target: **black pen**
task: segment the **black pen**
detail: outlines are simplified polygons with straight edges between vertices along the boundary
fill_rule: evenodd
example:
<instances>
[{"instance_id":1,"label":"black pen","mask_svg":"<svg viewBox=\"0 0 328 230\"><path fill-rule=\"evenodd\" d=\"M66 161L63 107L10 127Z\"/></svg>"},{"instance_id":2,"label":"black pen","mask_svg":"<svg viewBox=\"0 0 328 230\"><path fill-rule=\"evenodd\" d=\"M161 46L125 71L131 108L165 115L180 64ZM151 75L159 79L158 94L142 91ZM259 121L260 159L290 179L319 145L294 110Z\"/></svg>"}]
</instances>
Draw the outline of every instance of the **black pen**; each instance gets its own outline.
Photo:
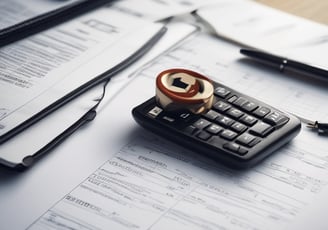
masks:
<instances>
[{"instance_id":1,"label":"black pen","mask_svg":"<svg viewBox=\"0 0 328 230\"><path fill-rule=\"evenodd\" d=\"M299 73L313 76L321 79L328 80L328 72L327 70L312 66L299 62L291 60L281 57L270 54L259 50L251 49L241 49L240 52L246 56L274 67L279 69L282 73L284 70L288 70ZM328 135L328 123L321 123L317 121L312 121L294 114L296 116L311 129L316 131L319 135Z\"/></svg>"},{"instance_id":2,"label":"black pen","mask_svg":"<svg viewBox=\"0 0 328 230\"><path fill-rule=\"evenodd\" d=\"M282 72L286 70L287 71L289 71L302 74L303 75L310 75L316 78L319 78L327 81L328 79L328 70L321 68L313 66L300 62L292 60L282 57L267 53L263 51L252 49L242 49L241 48L240 53L246 56L274 67L278 69Z\"/></svg>"}]
</instances>

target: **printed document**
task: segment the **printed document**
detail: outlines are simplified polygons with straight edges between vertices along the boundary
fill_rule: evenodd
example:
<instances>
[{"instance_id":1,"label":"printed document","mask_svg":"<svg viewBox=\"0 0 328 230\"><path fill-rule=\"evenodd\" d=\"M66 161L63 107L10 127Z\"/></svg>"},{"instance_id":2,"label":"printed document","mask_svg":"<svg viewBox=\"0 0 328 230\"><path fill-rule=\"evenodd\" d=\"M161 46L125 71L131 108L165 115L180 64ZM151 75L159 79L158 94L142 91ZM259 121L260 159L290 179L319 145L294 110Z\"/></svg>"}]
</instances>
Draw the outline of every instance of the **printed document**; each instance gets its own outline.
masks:
<instances>
[{"instance_id":1,"label":"printed document","mask_svg":"<svg viewBox=\"0 0 328 230\"><path fill-rule=\"evenodd\" d=\"M103 93L103 84L101 84L89 90L72 101L31 126L14 137L2 144L0 148L0 162L8 166L13 166L20 164L26 156L35 156L39 150L43 148L84 115L88 111L97 104ZM105 90L106 97L98 108L101 108L103 103L110 100L113 97L131 80L131 74L141 66L156 57L169 48L192 34L197 30L194 26L184 23L172 22L166 25L167 31L159 41L154 46L150 51L137 61L114 77L107 86ZM89 69L97 68L90 64ZM112 53L107 53L108 57L112 57Z\"/></svg>"},{"instance_id":2,"label":"printed document","mask_svg":"<svg viewBox=\"0 0 328 230\"><path fill-rule=\"evenodd\" d=\"M216 3L216 0L157 0L121 0L113 3L113 8L122 12L130 14L138 17L155 21L166 19L171 17L189 13L201 7L214 4Z\"/></svg>"},{"instance_id":3,"label":"printed document","mask_svg":"<svg viewBox=\"0 0 328 230\"><path fill-rule=\"evenodd\" d=\"M328 147L325 139L305 129L290 143L256 166L248 170L234 171L197 154L175 145L145 131L134 122L129 114L133 106L154 94L155 76L164 69L176 67L191 68L229 86L286 110L327 119L328 108L323 108L320 103L328 100L325 88L315 82L308 87L299 79L288 78L277 73L257 70L242 62L238 47L207 35L199 35L172 49L146 65L141 70L136 72L136 77L108 106L108 112L104 106L102 113L104 119L113 119L113 128L118 127L115 137L129 137L130 141L126 140L126 144L111 158L101 165L78 185L72 185L73 189L32 224L28 229L115 229L119 230L134 229L193 229L197 230L220 229L248 230L263 229L286 229L289 224L297 220L298 216L308 208L314 199L327 193L328 183ZM98 150L112 154L107 139L102 148L101 141L94 142ZM313 92L319 103L311 102ZM119 108L120 114L111 113Z\"/></svg>"},{"instance_id":4,"label":"printed document","mask_svg":"<svg viewBox=\"0 0 328 230\"><path fill-rule=\"evenodd\" d=\"M13 25L21 22L33 17L37 16L64 6L70 4L76 0L61 1L55 0L31 0L27 1L15 0L1 0L0 5L0 30Z\"/></svg>"},{"instance_id":5,"label":"printed document","mask_svg":"<svg viewBox=\"0 0 328 230\"><path fill-rule=\"evenodd\" d=\"M140 48L153 36L157 33L162 26L118 12L109 8L104 7L56 27L7 46L0 49L0 136L6 133L57 100L78 87L110 69L129 57Z\"/></svg>"}]
</instances>

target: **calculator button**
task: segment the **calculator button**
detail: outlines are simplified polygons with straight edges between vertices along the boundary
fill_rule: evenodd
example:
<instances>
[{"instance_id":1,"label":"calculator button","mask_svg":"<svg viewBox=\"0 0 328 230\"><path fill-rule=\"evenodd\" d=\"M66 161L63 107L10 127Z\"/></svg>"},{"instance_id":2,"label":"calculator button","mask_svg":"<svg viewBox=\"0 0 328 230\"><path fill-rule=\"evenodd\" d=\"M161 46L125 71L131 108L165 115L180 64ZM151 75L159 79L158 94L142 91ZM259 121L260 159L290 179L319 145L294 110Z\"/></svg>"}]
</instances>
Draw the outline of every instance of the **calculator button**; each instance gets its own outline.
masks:
<instances>
[{"instance_id":1,"label":"calculator button","mask_svg":"<svg viewBox=\"0 0 328 230\"><path fill-rule=\"evenodd\" d=\"M217 112L213 110L209 110L206 114L203 115L210 120L215 120L220 114Z\"/></svg>"},{"instance_id":2,"label":"calculator button","mask_svg":"<svg viewBox=\"0 0 328 230\"><path fill-rule=\"evenodd\" d=\"M244 97L239 97L238 99L233 102L233 104L239 107L241 107L248 102L247 99L243 98Z\"/></svg>"},{"instance_id":3,"label":"calculator button","mask_svg":"<svg viewBox=\"0 0 328 230\"><path fill-rule=\"evenodd\" d=\"M245 114L241 111L237 109L233 108L229 109L226 113L228 115L234 118L234 119L238 119L239 118L243 115Z\"/></svg>"},{"instance_id":4,"label":"calculator button","mask_svg":"<svg viewBox=\"0 0 328 230\"><path fill-rule=\"evenodd\" d=\"M220 125L224 126L225 127L229 127L234 121L234 120L228 117L220 115L217 119L216 117L215 123L216 122Z\"/></svg>"},{"instance_id":5,"label":"calculator button","mask_svg":"<svg viewBox=\"0 0 328 230\"><path fill-rule=\"evenodd\" d=\"M182 113L178 113L176 117L181 121L187 122L188 121L192 118L192 113L186 112L180 112Z\"/></svg>"},{"instance_id":6,"label":"calculator button","mask_svg":"<svg viewBox=\"0 0 328 230\"><path fill-rule=\"evenodd\" d=\"M272 112L272 113L266 116L263 120L264 121L272 125L277 126L283 125L288 122L289 118L284 115L283 115L280 113L276 112Z\"/></svg>"},{"instance_id":7,"label":"calculator button","mask_svg":"<svg viewBox=\"0 0 328 230\"><path fill-rule=\"evenodd\" d=\"M233 97L228 98L227 102L228 101L230 103L232 103L238 99L239 98L235 95L231 96Z\"/></svg>"},{"instance_id":8,"label":"calculator button","mask_svg":"<svg viewBox=\"0 0 328 230\"><path fill-rule=\"evenodd\" d=\"M230 105L222 101L220 101L216 102L213 106L213 108L220 112L223 112L227 110L231 107Z\"/></svg>"},{"instance_id":9,"label":"calculator button","mask_svg":"<svg viewBox=\"0 0 328 230\"><path fill-rule=\"evenodd\" d=\"M192 134L196 133L197 129L198 130L195 126L190 125L191 126L187 126L184 130L184 132L190 135L194 135Z\"/></svg>"},{"instance_id":10,"label":"calculator button","mask_svg":"<svg viewBox=\"0 0 328 230\"><path fill-rule=\"evenodd\" d=\"M197 134L197 136L199 139L206 140L210 138L212 136L210 134L204 131L201 131L201 132Z\"/></svg>"},{"instance_id":11,"label":"calculator button","mask_svg":"<svg viewBox=\"0 0 328 230\"><path fill-rule=\"evenodd\" d=\"M217 134L223 130L223 128L215 124L214 124L210 125L210 126L206 128L206 132L207 131L210 133L215 135L216 134Z\"/></svg>"},{"instance_id":12,"label":"calculator button","mask_svg":"<svg viewBox=\"0 0 328 230\"><path fill-rule=\"evenodd\" d=\"M249 132L257 136L264 137L266 136L274 130L274 128L270 125L264 122L260 122L258 123L254 126L251 128Z\"/></svg>"},{"instance_id":13,"label":"calculator button","mask_svg":"<svg viewBox=\"0 0 328 230\"><path fill-rule=\"evenodd\" d=\"M227 141L218 136L213 136L206 142L209 144L217 148L222 148L223 143L224 143Z\"/></svg>"},{"instance_id":14,"label":"calculator button","mask_svg":"<svg viewBox=\"0 0 328 230\"><path fill-rule=\"evenodd\" d=\"M254 117L249 115L244 115L240 120L241 122L249 126L250 126L254 125L257 121L258 120Z\"/></svg>"},{"instance_id":15,"label":"calculator button","mask_svg":"<svg viewBox=\"0 0 328 230\"><path fill-rule=\"evenodd\" d=\"M163 116L161 119L169 123L174 123L175 122L175 118L168 116Z\"/></svg>"},{"instance_id":16,"label":"calculator button","mask_svg":"<svg viewBox=\"0 0 328 230\"><path fill-rule=\"evenodd\" d=\"M240 155L244 155L247 154L248 150L247 152L247 149L235 143L226 143L223 145L223 149L224 148Z\"/></svg>"},{"instance_id":17,"label":"calculator button","mask_svg":"<svg viewBox=\"0 0 328 230\"><path fill-rule=\"evenodd\" d=\"M246 133L243 134L236 139L236 142L245 146L249 146L250 143L256 139L256 137L250 134Z\"/></svg>"},{"instance_id":18,"label":"calculator button","mask_svg":"<svg viewBox=\"0 0 328 230\"><path fill-rule=\"evenodd\" d=\"M271 112L269 108L265 107L260 107L256 109L253 113L254 115L260 118L263 118L264 117Z\"/></svg>"},{"instance_id":19,"label":"calculator button","mask_svg":"<svg viewBox=\"0 0 328 230\"><path fill-rule=\"evenodd\" d=\"M221 87L217 87L214 91L214 93L215 95L220 97L222 98L226 98L230 92L230 91L225 88Z\"/></svg>"},{"instance_id":20,"label":"calculator button","mask_svg":"<svg viewBox=\"0 0 328 230\"><path fill-rule=\"evenodd\" d=\"M247 145L250 147L252 147L261 142L261 139L259 138L255 138L255 139Z\"/></svg>"},{"instance_id":21,"label":"calculator button","mask_svg":"<svg viewBox=\"0 0 328 230\"><path fill-rule=\"evenodd\" d=\"M220 135L221 137L225 139L230 140L234 139L237 135L238 134L230 130L224 130Z\"/></svg>"},{"instance_id":22,"label":"calculator button","mask_svg":"<svg viewBox=\"0 0 328 230\"><path fill-rule=\"evenodd\" d=\"M247 129L247 126L244 125L238 122L235 122L231 127L231 129L237 132L237 133L241 133Z\"/></svg>"},{"instance_id":23,"label":"calculator button","mask_svg":"<svg viewBox=\"0 0 328 230\"><path fill-rule=\"evenodd\" d=\"M155 118L164 110L157 106L153 107L148 113L148 115L149 115L154 118Z\"/></svg>"},{"instance_id":24,"label":"calculator button","mask_svg":"<svg viewBox=\"0 0 328 230\"><path fill-rule=\"evenodd\" d=\"M242 109L243 109L248 112L252 112L254 110L259 106L253 102L248 102L242 105Z\"/></svg>"},{"instance_id":25,"label":"calculator button","mask_svg":"<svg viewBox=\"0 0 328 230\"><path fill-rule=\"evenodd\" d=\"M194 126L199 129L203 129L205 128L211 124L212 123L204 119L200 118L200 119L195 122L194 122L193 126Z\"/></svg>"},{"instance_id":26,"label":"calculator button","mask_svg":"<svg viewBox=\"0 0 328 230\"><path fill-rule=\"evenodd\" d=\"M230 150L234 152L238 153L238 151L240 147L241 146L235 143L229 142L231 143L225 143L223 146L223 148Z\"/></svg>"},{"instance_id":27,"label":"calculator button","mask_svg":"<svg viewBox=\"0 0 328 230\"><path fill-rule=\"evenodd\" d=\"M244 155L248 153L248 150L245 148L241 146L240 147L238 150L239 155Z\"/></svg>"}]
</instances>

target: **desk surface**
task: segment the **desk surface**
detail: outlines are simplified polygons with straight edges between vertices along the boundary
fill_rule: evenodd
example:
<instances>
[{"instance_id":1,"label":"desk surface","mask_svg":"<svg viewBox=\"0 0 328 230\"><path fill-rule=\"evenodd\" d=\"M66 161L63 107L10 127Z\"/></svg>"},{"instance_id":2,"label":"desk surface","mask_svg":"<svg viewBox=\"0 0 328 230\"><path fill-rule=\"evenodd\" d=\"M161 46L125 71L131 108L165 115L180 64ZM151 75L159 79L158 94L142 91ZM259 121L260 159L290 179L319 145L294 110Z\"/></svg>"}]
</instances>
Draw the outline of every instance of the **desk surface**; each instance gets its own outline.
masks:
<instances>
[{"instance_id":1,"label":"desk surface","mask_svg":"<svg viewBox=\"0 0 328 230\"><path fill-rule=\"evenodd\" d=\"M0 214L0 229L5 228L16 229L20 226L26 226L42 214L57 201L72 190L72 185L76 185L93 173L95 169L102 164L118 151L118 146L125 144L125 138L130 137L125 133L118 135L111 130L125 130L132 125L137 126L131 118L130 112L130 108L138 103L143 98L133 98L133 100L129 100L123 109L118 99L111 101L111 108L100 112L96 120L83 129L79 130L78 135L74 135L56 149L56 153L49 154L45 157L37 164L32 169L20 174L5 170L0 168L0 199L1 203ZM312 4L315 0L257 0L261 2L266 2L275 7L318 21L328 24L328 16L324 14L328 8L328 3L322 0L316 0L316 4ZM108 152L101 150L103 146L108 146L114 142L116 147L110 146ZM91 151L91 144L97 137L99 142ZM153 91L143 93L143 96L148 97L147 93L153 94ZM136 130L132 130L131 133L136 135ZM116 109L120 114L113 113ZM104 129L104 127L111 127L111 129ZM98 157L93 157L96 152ZM318 2L323 3L320 7ZM144 84L143 87L148 88Z\"/></svg>"},{"instance_id":2,"label":"desk surface","mask_svg":"<svg viewBox=\"0 0 328 230\"><path fill-rule=\"evenodd\" d=\"M300 16L316 21L321 23L328 24L328 13L327 15L328 7L328 1L326 0L255 0L257 1L281 10Z\"/></svg>"}]
</instances>

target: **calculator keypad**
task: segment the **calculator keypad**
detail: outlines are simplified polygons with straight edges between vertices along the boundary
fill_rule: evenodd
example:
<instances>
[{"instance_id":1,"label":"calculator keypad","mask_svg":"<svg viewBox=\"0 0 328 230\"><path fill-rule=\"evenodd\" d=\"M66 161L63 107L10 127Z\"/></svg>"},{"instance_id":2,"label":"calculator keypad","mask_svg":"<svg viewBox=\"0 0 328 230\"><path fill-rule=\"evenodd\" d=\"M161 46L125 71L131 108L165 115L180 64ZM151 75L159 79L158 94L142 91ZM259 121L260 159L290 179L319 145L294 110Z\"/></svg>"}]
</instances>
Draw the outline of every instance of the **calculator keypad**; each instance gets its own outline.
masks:
<instances>
[{"instance_id":1,"label":"calculator keypad","mask_svg":"<svg viewBox=\"0 0 328 230\"><path fill-rule=\"evenodd\" d=\"M146 117L156 123L158 121L164 123L170 127L170 131L165 134L178 143L184 139L187 147L193 146L201 150L202 152L207 153L209 148L213 148L210 155L220 159L224 154L237 156L241 158L258 154L269 145L276 144L276 142L284 142L279 136L282 130L290 120L290 116L247 96L241 95L237 92L227 87L215 83L213 107L203 114L194 114L186 111L178 112L166 112L154 107L158 106L153 101L151 106L147 107ZM291 124L282 132L289 133L295 136L300 128L300 123L296 118L292 118ZM161 133L162 129L168 129L163 127L155 132Z\"/></svg>"},{"instance_id":2,"label":"calculator keypad","mask_svg":"<svg viewBox=\"0 0 328 230\"><path fill-rule=\"evenodd\" d=\"M288 117L278 112L257 104L244 97L240 97L235 94L231 95L231 91L219 85L214 91L215 97L215 102L210 110L209 110L190 125L185 128L185 132L213 146L223 148L239 155L244 155L253 147L260 143L262 139L268 136L275 130L275 126L283 124L288 121Z\"/></svg>"},{"instance_id":3,"label":"calculator keypad","mask_svg":"<svg viewBox=\"0 0 328 230\"><path fill-rule=\"evenodd\" d=\"M236 95L229 96L231 91L220 86L215 89L216 102L213 104L212 109L209 110L190 125L185 128L185 132L213 146L223 148L239 155L245 155L249 150L251 148L257 145L264 138L271 134L275 129L275 125L286 123L288 119L286 116L275 111L271 111L269 108L261 106L243 97L239 97Z\"/></svg>"}]
</instances>

